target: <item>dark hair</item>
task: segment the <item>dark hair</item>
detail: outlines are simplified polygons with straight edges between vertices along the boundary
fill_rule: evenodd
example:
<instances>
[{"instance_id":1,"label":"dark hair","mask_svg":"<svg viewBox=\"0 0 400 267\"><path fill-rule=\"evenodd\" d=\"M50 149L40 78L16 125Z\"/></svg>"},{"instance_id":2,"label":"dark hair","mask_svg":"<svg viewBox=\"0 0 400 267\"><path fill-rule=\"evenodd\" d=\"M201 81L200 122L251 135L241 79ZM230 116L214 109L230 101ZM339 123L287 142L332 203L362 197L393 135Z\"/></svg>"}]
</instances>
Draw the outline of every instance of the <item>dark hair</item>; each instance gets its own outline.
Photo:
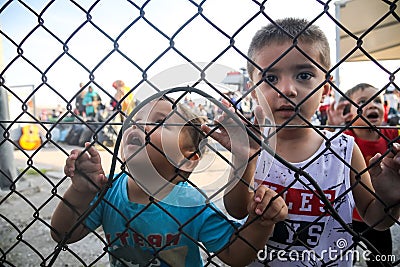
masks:
<instances>
[{"instance_id":1,"label":"dark hair","mask_svg":"<svg viewBox=\"0 0 400 267\"><path fill-rule=\"evenodd\" d=\"M349 97L347 98L351 98L351 97L354 93L359 91L363 91L367 88L374 88L378 90L377 88L367 83L360 83L350 89L346 91L345 96Z\"/></svg>"},{"instance_id":2,"label":"dark hair","mask_svg":"<svg viewBox=\"0 0 400 267\"><path fill-rule=\"evenodd\" d=\"M330 50L329 43L323 31L318 26L311 24L306 19L292 18L284 18L271 23L257 31L250 44L248 51L248 56L247 69L250 77L252 77L255 67L251 61L254 61L257 53L264 47L273 43L282 44L286 42L291 42L295 43L297 40L305 43L317 45L320 53L320 62L324 68L329 69L331 64L330 57Z\"/></svg>"}]
</instances>

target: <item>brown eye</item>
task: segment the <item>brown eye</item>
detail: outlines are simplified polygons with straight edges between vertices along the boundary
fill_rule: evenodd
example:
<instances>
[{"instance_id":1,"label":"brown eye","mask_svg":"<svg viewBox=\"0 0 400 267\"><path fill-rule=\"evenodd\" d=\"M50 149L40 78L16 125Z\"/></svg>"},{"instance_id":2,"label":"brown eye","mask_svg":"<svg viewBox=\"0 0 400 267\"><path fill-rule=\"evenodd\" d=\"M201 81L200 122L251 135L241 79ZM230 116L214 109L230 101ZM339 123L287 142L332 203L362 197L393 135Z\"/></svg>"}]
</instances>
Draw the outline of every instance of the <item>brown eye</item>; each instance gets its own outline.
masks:
<instances>
[{"instance_id":1,"label":"brown eye","mask_svg":"<svg viewBox=\"0 0 400 267\"><path fill-rule=\"evenodd\" d=\"M312 74L304 72L305 73L300 73L297 77L297 79L302 80L310 80L313 76Z\"/></svg>"},{"instance_id":2,"label":"brown eye","mask_svg":"<svg viewBox=\"0 0 400 267\"><path fill-rule=\"evenodd\" d=\"M264 77L264 81L266 81L268 83L272 84L276 84L278 80L278 78L274 75L265 75Z\"/></svg>"}]
</instances>

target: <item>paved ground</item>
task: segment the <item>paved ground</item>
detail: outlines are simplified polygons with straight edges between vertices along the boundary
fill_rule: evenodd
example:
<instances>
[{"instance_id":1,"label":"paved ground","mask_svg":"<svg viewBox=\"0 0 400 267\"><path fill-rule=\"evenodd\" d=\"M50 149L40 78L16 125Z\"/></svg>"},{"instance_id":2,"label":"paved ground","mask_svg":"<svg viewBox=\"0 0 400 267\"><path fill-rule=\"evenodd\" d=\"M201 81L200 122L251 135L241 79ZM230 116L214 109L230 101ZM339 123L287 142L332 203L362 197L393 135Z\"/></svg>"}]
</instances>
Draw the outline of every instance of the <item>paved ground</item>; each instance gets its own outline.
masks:
<instances>
[{"instance_id":1,"label":"paved ground","mask_svg":"<svg viewBox=\"0 0 400 267\"><path fill-rule=\"evenodd\" d=\"M62 168L67 154L74 147L63 146L65 153L54 147L47 147L33 156L33 165L41 171L46 171L46 175L42 176L30 170L17 182L17 191L11 195L6 191L0 191L0 266L39 266L44 262L43 266L48 266L54 256L53 251L57 244L51 240L49 233L50 216L58 200L57 196L61 196L69 184L69 180L63 180ZM101 266L108 266L107 256L102 257L103 253L102 245L94 235L90 235L82 241L69 245L67 251L62 251L57 257L53 266L84 266L88 265ZM225 181L228 168L226 164L220 157L216 157L209 153L199 168L202 173L195 173L192 180L210 194L216 192L215 188L220 188ZM394 238L395 256L400 261L400 227L395 225L392 229ZM19 151L15 151L15 159L19 170L26 168L29 154L25 154ZM108 173L112 156L106 151L100 151L105 169ZM216 204L222 208L220 197ZM362 261L356 266L366 266ZM227 157L227 152L221 152ZM84 262L78 260L83 258Z\"/></svg>"}]
</instances>

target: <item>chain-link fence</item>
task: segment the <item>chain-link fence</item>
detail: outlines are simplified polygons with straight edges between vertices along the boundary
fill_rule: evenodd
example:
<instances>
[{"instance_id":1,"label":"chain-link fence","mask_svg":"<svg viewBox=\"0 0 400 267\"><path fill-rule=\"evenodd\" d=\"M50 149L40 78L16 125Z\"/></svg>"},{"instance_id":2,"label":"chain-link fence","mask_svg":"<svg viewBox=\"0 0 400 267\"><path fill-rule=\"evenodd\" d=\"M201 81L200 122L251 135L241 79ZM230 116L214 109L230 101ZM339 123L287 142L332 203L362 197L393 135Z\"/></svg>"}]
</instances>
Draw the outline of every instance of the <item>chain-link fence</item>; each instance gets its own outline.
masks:
<instances>
[{"instance_id":1,"label":"chain-link fence","mask_svg":"<svg viewBox=\"0 0 400 267\"><path fill-rule=\"evenodd\" d=\"M372 260L379 266L397 266L400 262L400 231L398 218L385 203L385 211L394 222L391 230L393 250L389 253L368 237L372 227L357 231L340 212L359 187L367 187L361 177L377 164L360 171L351 164L347 154L333 148L348 141L341 133L350 129L370 129L386 146L379 160L395 151L394 143L398 142L398 106L387 111L386 125L374 125L382 114L364 112L383 94L394 103L399 89L395 81L400 68L395 61L393 70L374 57L376 52L365 43L375 29L383 27L389 18L394 26L400 24L398 1L378 1L385 11L363 32L353 32L334 11L346 2L302 1L313 9L308 16L308 26L330 24L355 43L327 70L301 47L299 36L293 36L292 49L298 51L326 76L322 80L332 88L331 95L326 91L326 98L348 101L354 116L341 125L330 124L325 116L326 109L320 108L308 120L303 111L325 86L320 83L309 90L304 99L294 101L282 92L283 88L274 85L274 75L268 74L290 51L284 51L271 66L264 66L248 57L247 50L254 32L263 26L277 21L273 1L180 1L51 1L44 3L29 1L4 1L0 9L1 37L3 41L3 66L1 74L1 142L0 241L0 263L5 266L108 266L110 262L116 266L187 266L196 261L208 266L223 266L224 247L238 242L251 250L255 260L276 261L283 265L295 260L306 266L337 266L338 262L366 266L365 260L371 252L378 255ZM276 225L269 249L257 248L245 237L246 229L257 223L257 217L242 227L243 221L230 217L222 200L231 187L244 186L254 191L256 186L243 178L245 168L258 154L260 166L256 174L256 182L268 185L284 198L289 208L289 219ZM91 206L83 210L77 209L75 199L66 199L72 181L64 172L64 165L72 149L84 150L77 159L100 154L104 171L107 176ZM388 79L369 98L356 101L339 84L339 71L353 56L363 57ZM323 140L320 148L310 144L314 151L304 164L291 163L291 155L280 155L280 143L274 143L275 138L289 129L311 129ZM256 117L256 88L266 83L291 104L288 118L281 124L270 119L262 123ZM328 186L321 177L339 176L339 169L314 168L331 158L343 171L353 173L356 182L341 191L336 189L349 182L343 179ZM288 171L279 175L281 182L263 181L262 174L269 177L268 154ZM74 221L65 231L56 230L50 219L59 202L72 212L58 215L59 223ZM129 193L118 195L124 202L117 204L110 198L120 186L149 194L146 200L139 201ZM196 144L188 156L172 139L186 133L188 127L192 129L188 138ZM249 78L245 70L235 71L250 61L263 78L248 86ZM326 251L312 255L313 249L328 239L337 236L335 244L325 243ZM230 138L230 144L220 144L211 137L223 133L225 128ZM91 180L89 168L76 166L75 175ZM242 144L250 157L238 164L234 155L243 154ZM153 161L152 154L166 159L161 168ZM150 184L146 176L159 178L162 183ZM311 219L302 221L296 216L308 213ZM205 134L201 125L204 121L211 131ZM370 191L366 194L384 202L381 197ZM324 132L326 122L333 131L331 135ZM123 229L109 230L113 224L123 225ZM224 113L230 120L216 122ZM162 115L152 114L159 109L167 109ZM171 184L180 184L182 188L168 189ZM255 141L260 149L250 150ZM281 7L288 10L294 9L294 5ZM343 238L337 233L346 233L349 238ZM357 121L363 121L365 126L357 126ZM153 103L157 108L148 108Z\"/></svg>"}]
</instances>

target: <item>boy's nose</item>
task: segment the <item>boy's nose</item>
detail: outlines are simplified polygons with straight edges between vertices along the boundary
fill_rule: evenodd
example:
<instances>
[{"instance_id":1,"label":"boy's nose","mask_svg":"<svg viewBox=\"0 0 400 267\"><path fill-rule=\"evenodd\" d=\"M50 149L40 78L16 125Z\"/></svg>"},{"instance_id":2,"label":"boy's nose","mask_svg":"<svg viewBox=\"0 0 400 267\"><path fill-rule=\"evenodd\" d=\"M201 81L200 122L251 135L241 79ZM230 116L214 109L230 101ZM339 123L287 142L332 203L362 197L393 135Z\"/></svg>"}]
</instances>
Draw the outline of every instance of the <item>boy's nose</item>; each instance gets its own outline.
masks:
<instances>
[{"instance_id":1,"label":"boy's nose","mask_svg":"<svg viewBox=\"0 0 400 267\"><path fill-rule=\"evenodd\" d=\"M134 130L141 127L137 124L137 122L133 120L131 120L128 125L130 126L126 129L132 129Z\"/></svg>"},{"instance_id":2,"label":"boy's nose","mask_svg":"<svg viewBox=\"0 0 400 267\"><path fill-rule=\"evenodd\" d=\"M297 96L297 92L295 86L290 81L286 80L282 80L280 84L277 86L279 90L279 94L278 92L279 97L285 96L291 98L289 97L293 97Z\"/></svg>"},{"instance_id":3,"label":"boy's nose","mask_svg":"<svg viewBox=\"0 0 400 267\"><path fill-rule=\"evenodd\" d=\"M366 105L365 109L378 109L381 105L381 104L374 102L376 101L372 101ZM383 110L383 106L382 104L382 108Z\"/></svg>"}]
</instances>

